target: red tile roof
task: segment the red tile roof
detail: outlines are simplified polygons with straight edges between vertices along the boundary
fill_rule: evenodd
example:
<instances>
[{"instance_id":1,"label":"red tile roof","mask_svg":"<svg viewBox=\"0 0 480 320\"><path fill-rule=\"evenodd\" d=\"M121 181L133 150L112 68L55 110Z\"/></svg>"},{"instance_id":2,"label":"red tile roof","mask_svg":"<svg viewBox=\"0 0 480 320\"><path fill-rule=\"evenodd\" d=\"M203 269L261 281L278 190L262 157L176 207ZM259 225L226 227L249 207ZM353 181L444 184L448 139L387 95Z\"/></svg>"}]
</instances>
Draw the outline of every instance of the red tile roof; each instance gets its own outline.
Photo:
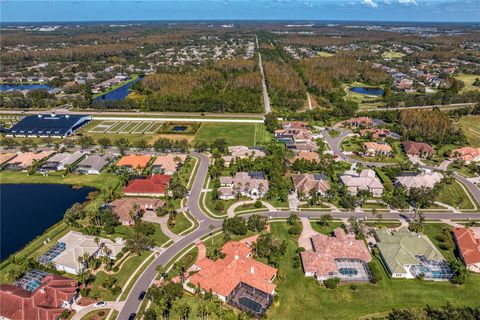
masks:
<instances>
[{"instance_id":1,"label":"red tile roof","mask_svg":"<svg viewBox=\"0 0 480 320\"><path fill-rule=\"evenodd\" d=\"M132 155L127 155L123 157L117 162L116 166L120 167L121 166L126 166L137 169L144 169L147 165L151 158L151 156L147 155L140 155L130 154Z\"/></svg>"},{"instance_id":2,"label":"red tile roof","mask_svg":"<svg viewBox=\"0 0 480 320\"><path fill-rule=\"evenodd\" d=\"M277 269L252 259L252 250L251 243L257 237L253 237L237 242L230 241L223 246L222 251L225 255L224 259L219 259L215 261L205 258L196 262L196 266L201 269L191 277L191 283L195 285L199 285L202 289L207 291L211 290L214 293L226 297L242 282L258 289L266 293L273 294L275 289L276 285L271 282L277 273Z\"/></svg>"},{"instance_id":3,"label":"red tile roof","mask_svg":"<svg viewBox=\"0 0 480 320\"><path fill-rule=\"evenodd\" d=\"M57 319L64 309L60 306L66 301L70 301L76 292L77 284L75 280L61 276L55 275L49 275L44 280L39 288L32 292L26 290L12 285L5 284L0 286L0 316L15 320L53 320Z\"/></svg>"},{"instance_id":4,"label":"red tile roof","mask_svg":"<svg viewBox=\"0 0 480 320\"><path fill-rule=\"evenodd\" d=\"M429 144L421 142L407 141L402 142L402 143L405 153L413 155L430 154L434 153L433 149Z\"/></svg>"},{"instance_id":5,"label":"red tile roof","mask_svg":"<svg viewBox=\"0 0 480 320\"><path fill-rule=\"evenodd\" d=\"M325 277L331 274L338 273L338 268L335 259L349 258L350 259L358 259L368 263L372 260L369 252L363 241L359 240L356 240L354 235L346 234L344 230L340 228L334 230L334 237L330 237L322 234L318 234L312 237L313 251L308 250L301 253L302 262L306 273L313 273L320 277Z\"/></svg>"},{"instance_id":6,"label":"red tile roof","mask_svg":"<svg viewBox=\"0 0 480 320\"><path fill-rule=\"evenodd\" d=\"M164 194L168 186L171 177L167 175L159 174L155 174L145 179L136 179L132 181L123 189L124 193L129 194L127 193L136 194Z\"/></svg>"},{"instance_id":7,"label":"red tile roof","mask_svg":"<svg viewBox=\"0 0 480 320\"><path fill-rule=\"evenodd\" d=\"M466 265L475 264L480 263L480 240L476 238L475 234L473 230L468 228L454 228L453 232L460 252Z\"/></svg>"}]
</instances>

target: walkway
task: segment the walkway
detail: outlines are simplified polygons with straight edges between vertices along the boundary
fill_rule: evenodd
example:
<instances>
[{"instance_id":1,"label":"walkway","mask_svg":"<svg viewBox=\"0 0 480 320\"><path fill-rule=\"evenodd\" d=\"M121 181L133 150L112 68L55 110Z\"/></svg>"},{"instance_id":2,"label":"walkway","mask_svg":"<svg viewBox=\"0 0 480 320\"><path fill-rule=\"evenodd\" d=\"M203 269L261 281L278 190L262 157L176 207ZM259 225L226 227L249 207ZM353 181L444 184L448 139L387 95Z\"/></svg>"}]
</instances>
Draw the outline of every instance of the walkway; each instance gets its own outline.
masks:
<instances>
[{"instance_id":1,"label":"walkway","mask_svg":"<svg viewBox=\"0 0 480 320\"><path fill-rule=\"evenodd\" d=\"M298 240L299 247L302 247L306 249L304 250L311 250L313 249L311 241L311 237L319 233L312 229L312 227L309 219L305 217L301 217L300 219L303 227L302 232Z\"/></svg>"},{"instance_id":2,"label":"walkway","mask_svg":"<svg viewBox=\"0 0 480 320\"><path fill-rule=\"evenodd\" d=\"M82 319L85 315L94 310L107 309L114 309L120 311L123 307L125 303L125 301L118 302L112 301L106 301L105 300L106 304L104 307L94 307L94 304L87 306L79 306L75 304L71 307L77 312L74 315L71 319L74 320L78 320Z\"/></svg>"},{"instance_id":3,"label":"walkway","mask_svg":"<svg viewBox=\"0 0 480 320\"><path fill-rule=\"evenodd\" d=\"M436 201L433 203L439 206L443 207L455 213L462 213L459 210L454 207L447 204L440 202Z\"/></svg>"},{"instance_id":4,"label":"walkway","mask_svg":"<svg viewBox=\"0 0 480 320\"><path fill-rule=\"evenodd\" d=\"M253 204L258 200L246 200L244 201L240 201L233 204L227 209L227 216L230 217L234 217L236 213L235 214L235 209L243 205ZM273 212L277 211L275 207L269 203L264 201L260 201L264 207L265 206L268 210L269 212Z\"/></svg>"}]
</instances>

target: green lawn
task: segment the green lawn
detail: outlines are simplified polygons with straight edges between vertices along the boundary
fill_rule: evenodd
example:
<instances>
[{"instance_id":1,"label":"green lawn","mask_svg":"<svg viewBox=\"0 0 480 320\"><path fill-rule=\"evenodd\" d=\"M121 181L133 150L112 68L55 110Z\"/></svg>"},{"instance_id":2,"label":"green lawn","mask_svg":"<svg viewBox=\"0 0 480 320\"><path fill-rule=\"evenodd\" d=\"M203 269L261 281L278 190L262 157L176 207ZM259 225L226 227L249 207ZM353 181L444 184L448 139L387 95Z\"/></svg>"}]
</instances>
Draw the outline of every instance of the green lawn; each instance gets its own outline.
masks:
<instances>
[{"instance_id":1,"label":"green lawn","mask_svg":"<svg viewBox=\"0 0 480 320\"><path fill-rule=\"evenodd\" d=\"M454 78L462 81L466 85L462 89L460 93L466 92L469 91L479 91L480 87L478 86L473 85L473 84L476 80L476 79L480 78L480 75L468 74L459 74L454 76Z\"/></svg>"},{"instance_id":2,"label":"green lawn","mask_svg":"<svg viewBox=\"0 0 480 320\"><path fill-rule=\"evenodd\" d=\"M130 256L123 264L120 270L117 273L110 275L117 280L116 285L120 286L123 292L126 283L130 276L132 276L138 267L151 253L150 251L145 251L142 255L138 256ZM107 277L107 273L101 271L95 274L96 278L92 286L92 291L98 291L100 294L100 299L110 301L115 299L116 297L112 295L110 291L103 288L101 285Z\"/></svg>"},{"instance_id":3,"label":"green lawn","mask_svg":"<svg viewBox=\"0 0 480 320\"><path fill-rule=\"evenodd\" d=\"M102 320L106 319L107 316L110 310L111 309L97 309L92 311L91 311L81 318L81 320Z\"/></svg>"},{"instance_id":4,"label":"green lawn","mask_svg":"<svg viewBox=\"0 0 480 320\"><path fill-rule=\"evenodd\" d=\"M335 229L341 227L343 224L344 223L335 221L329 224L331 225L324 227L318 223L320 221L317 221L311 220L311 225L314 230L322 234L328 235L332 235L334 230Z\"/></svg>"},{"instance_id":5,"label":"green lawn","mask_svg":"<svg viewBox=\"0 0 480 320\"><path fill-rule=\"evenodd\" d=\"M155 245L160 246L166 243L169 239L169 237L164 234L161 230L161 229L159 225L160 224L154 223L153 224L155 228L155 233L152 237L155 242ZM115 233L111 235L108 236L109 238L114 239L118 237L126 238L132 231L133 230L129 227L124 225L120 225L115 228ZM107 236L102 234L101 236Z\"/></svg>"},{"instance_id":6,"label":"green lawn","mask_svg":"<svg viewBox=\"0 0 480 320\"><path fill-rule=\"evenodd\" d=\"M194 143L205 142L209 144L220 138L226 139L227 143L230 145L242 145L251 147L257 145L268 142L272 140L271 134L267 132L263 124L225 123L208 123L201 125L196 134L194 139Z\"/></svg>"},{"instance_id":7,"label":"green lawn","mask_svg":"<svg viewBox=\"0 0 480 320\"><path fill-rule=\"evenodd\" d=\"M432 242L439 250L446 259L454 258L455 256L453 250L444 250L444 249L441 244L442 244L441 238L442 234L442 230L445 228L451 229L451 226L441 223L427 223L423 225L424 229L423 233L428 236L428 237Z\"/></svg>"},{"instance_id":8,"label":"green lawn","mask_svg":"<svg viewBox=\"0 0 480 320\"><path fill-rule=\"evenodd\" d=\"M168 226L171 231L177 234L179 234L186 230L192 226L192 223L186 218L185 213L181 212L177 214L176 219L176 223L174 227L172 228L169 227L171 226Z\"/></svg>"},{"instance_id":9,"label":"green lawn","mask_svg":"<svg viewBox=\"0 0 480 320\"><path fill-rule=\"evenodd\" d=\"M0 174L0 183L5 184L18 184L27 183L50 184L67 184L79 186L88 186L101 189L108 185L117 186L120 181L118 177L115 175L103 173L99 175L83 175L69 174L63 177L61 175L53 174L46 176L39 174L29 175L25 172L3 171Z\"/></svg>"},{"instance_id":10,"label":"green lawn","mask_svg":"<svg viewBox=\"0 0 480 320\"><path fill-rule=\"evenodd\" d=\"M454 305L462 305L477 306L480 293L480 275L472 275L463 286L455 286L447 282L433 282L413 280L391 280L383 270L383 279L377 284L357 284L357 291L352 291L349 285L342 285L333 290L327 289L317 284L316 279L304 277L302 269L294 269L292 264L295 251L298 246L297 242L288 235L288 226L284 223L271 223L272 233L284 239L289 243L285 254L280 261L280 271L285 274L285 280L278 280L277 292L278 296L269 311L268 316L272 319L353 319L375 313L388 311L394 308L407 308L424 307L428 304L432 306L440 306L449 302ZM379 259L375 258L375 263L380 264Z\"/></svg>"},{"instance_id":11,"label":"green lawn","mask_svg":"<svg viewBox=\"0 0 480 320\"><path fill-rule=\"evenodd\" d=\"M460 127L467 138L468 141L471 147L480 147L480 115L472 115L468 116L461 117L459 121L456 123L458 127Z\"/></svg>"},{"instance_id":12,"label":"green lawn","mask_svg":"<svg viewBox=\"0 0 480 320\"><path fill-rule=\"evenodd\" d=\"M456 180L452 184L448 184L443 187L436 199L436 201L445 203L454 207L458 207L461 209L474 209L474 205L473 205L465 191L460 184Z\"/></svg>"},{"instance_id":13,"label":"green lawn","mask_svg":"<svg viewBox=\"0 0 480 320\"><path fill-rule=\"evenodd\" d=\"M406 55L400 52L389 51L382 53L382 55L383 58L392 59L397 59L401 58Z\"/></svg>"}]
</instances>

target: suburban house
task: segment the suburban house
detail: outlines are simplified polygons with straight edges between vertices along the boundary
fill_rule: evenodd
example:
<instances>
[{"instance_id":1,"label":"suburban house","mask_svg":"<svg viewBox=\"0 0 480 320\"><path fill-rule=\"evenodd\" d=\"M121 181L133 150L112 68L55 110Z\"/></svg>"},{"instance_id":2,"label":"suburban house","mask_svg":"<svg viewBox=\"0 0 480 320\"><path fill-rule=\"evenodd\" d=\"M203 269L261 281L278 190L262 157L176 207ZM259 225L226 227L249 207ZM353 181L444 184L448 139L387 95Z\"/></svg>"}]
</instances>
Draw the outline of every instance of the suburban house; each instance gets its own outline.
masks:
<instances>
[{"instance_id":1,"label":"suburban house","mask_svg":"<svg viewBox=\"0 0 480 320\"><path fill-rule=\"evenodd\" d=\"M361 127L366 128L370 128L376 126L376 124L372 118L368 117L358 117L356 118L352 118L347 120L343 122L344 125L356 128Z\"/></svg>"},{"instance_id":2,"label":"suburban house","mask_svg":"<svg viewBox=\"0 0 480 320\"><path fill-rule=\"evenodd\" d=\"M7 130L7 136L43 137L59 137L63 138L68 136L87 123L91 120L91 116L87 115L68 115L70 114L59 115L53 114L42 114L27 116L14 125L12 128Z\"/></svg>"},{"instance_id":3,"label":"suburban house","mask_svg":"<svg viewBox=\"0 0 480 320\"><path fill-rule=\"evenodd\" d=\"M359 191L363 190L368 191L372 193L373 197L381 197L383 193L384 188L381 182L372 169L365 169L359 173L349 171L344 174L340 175L340 179L347 188L348 192L352 195L356 195Z\"/></svg>"},{"instance_id":4,"label":"suburban house","mask_svg":"<svg viewBox=\"0 0 480 320\"><path fill-rule=\"evenodd\" d=\"M134 218L142 215L142 212L151 211L155 213L158 208L162 207L164 204L163 200L152 198L135 198L125 197L123 198L117 199L110 203L108 205L117 216L122 224L130 226L134 223ZM137 205L137 210L134 209Z\"/></svg>"},{"instance_id":5,"label":"suburban house","mask_svg":"<svg viewBox=\"0 0 480 320\"><path fill-rule=\"evenodd\" d=\"M322 195L325 195L330 188L330 184L327 178L324 174L313 174L307 173L305 174L296 174L292 176L293 183L297 193L301 192L304 196L309 197L311 190L315 190Z\"/></svg>"},{"instance_id":6,"label":"suburban house","mask_svg":"<svg viewBox=\"0 0 480 320\"><path fill-rule=\"evenodd\" d=\"M371 276L368 264L371 260L371 256L368 249L362 240L356 240L354 234L346 234L342 228L335 228L333 237L321 234L317 234L310 238L312 244L313 250L307 250L301 253L301 258L305 274L305 276L311 276L321 281L335 277L339 278L343 281L353 282L364 281L369 281Z\"/></svg>"},{"instance_id":7,"label":"suburban house","mask_svg":"<svg viewBox=\"0 0 480 320\"><path fill-rule=\"evenodd\" d=\"M237 172L234 177L224 176L220 177L220 183L221 187L218 190L220 195L220 199L224 200L233 199L239 194L242 196L249 197L253 199L263 198L269 189L269 185L263 172Z\"/></svg>"},{"instance_id":8,"label":"suburban house","mask_svg":"<svg viewBox=\"0 0 480 320\"><path fill-rule=\"evenodd\" d=\"M320 163L320 157L318 153L316 152L307 151L305 152L300 152L296 153L294 157L290 160L291 163L295 162L297 160L302 160L309 161L313 162Z\"/></svg>"},{"instance_id":9,"label":"suburban house","mask_svg":"<svg viewBox=\"0 0 480 320\"><path fill-rule=\"evenodd\" d=\"M394 133L387 129L369 128L371 129L361 129L358 134L362 137L372 136L370 137L375 140L380 139L392 138L393 139L400 139L400 135L396 133Z\"/></svg>"},{"instance_id":10,"label":"suburban house","mask_svg":"<svg viewBox=\"0 0 480 320\"><path fill-rule=\"evenodd\" d=\"M470 271L480 273L480 228L464 228L456 227L453 229L454 239L456 244L462 260Z\"/></svg>"},{"instance_id":11,"label":"suburban house","mask_svg":"<svg viewBox=\"0 0 480 320\"><path fill-rule=\"evenodd\" d=\"M123 188L124 195L129 196L159 197L165 195L171 178L172 177L167 175L161 174L154 174L144 179L135 179L129 182L127 186Z\"/></svg>"},{"instance_id":12,"label":"suburban house","mask_svg":"<svg viewBox=\"0 0 480 320\"><path fill-rule=\"evenodd\" d=\"M363 147L365 151L364 150L364 155L373 157L379 155L384 155L384 156L392 154L392 150L391 146L386 143L368 142L364 142Z\"/></svg>"},{"instance_id":13,"label":"suburban house","mask_svg":"<svg viewBox=\"0 0 480 320\"><path fill-rule=\"evenodd\" d=\"M451 153L451 158L454 159L458 159L463 160L465 164L469 164L475 162L480 162L480 148L467 147L463 147L461 148L452 150Z\"/></svg>"},{"instance_id":14,"label":"suburban house","mask_svg":"<svg viewBox=\"0 0 480 320\"><path fill-rule=\"evenodd\" d=\"M285 129L308 129L308 122L300 121L290 121L282 123L282 128Z\"/></svg>"},{"instance_id":15,"label":"suburban house","mask_svg":"<svg viewBox=\"0 0 480 320\"><path fill-rule=\"evenodd\" d=\"M185 154L168 154L162 155L157 156L152 165L152 172L158 172L162 173L166 175L173 175L177 170L180 164L184 163L187 157Z\"/></svg>"},{"instance_id":16,"label":"suburban house","mask_svg":"<svg viewBox=\"0 0 480 320\"><path fill-rule=\"evenodd\" d=\"M410 232L407 228L403 227L396 231L391 231L386 228L382 228L375 231L375 236L382 260L392 278L405 278L412 279L421 276L429 280L449 280L452 276L452 272L444 258L432 242L424 235Z\"/></svg>"},{"instance_id":17,"label":"suburban house","mask_svg":"<svg viewBox=\"0 0 480 320\"><path fill-rule=\"evenodd\" d=\"M110 163L110 160L114 157L111 155L101 155L87 154L83 160L81 160L75 168L75 171L84 174L94 174L99 175L102 169Z\"/></svg>"},{"instance_id":18,"label":"suburban house","mask_svg":"<svg viewBox=\"0 0 480 320\"><path fill-rule=\"evenodd\" d=\"M18 155L16 154L18 153L0 153L0 166L7 162L11 160Z\"/></svg>"},{"instance_id":19,"label":"suburban house","mask_svg":"<svg viewBox=\"0 0 480 320\"><path fill-rule=\"evenodd\" d=\"M285 143L287 148L297 152L304 151L314 151L318 148L316 144L313 140L313 135L311 131L303 127L299 128L285 128L275 131L275 136L277 141Z\"/></svg>"},{"instance_id":20,"label":"suburban house","mask_svg":"<svg viewBox=\"0 0 480 320\"><path fill-rule=\"evenodd\" d=\"M395 183L404 186L408 191L412 188L432 188L443 179L444 176L438 172L423 172L420 174L411 174L405 173L401 175L396 177Z\"/></svg>"},{"instance_id":21,"label":"suburban house","mask_svg":"<svg viewBox=\"0 0 480 320\"><path fill-rule=\"evenodd\" d=\"M257 261L253 259L253 249L252 245L257 238L257 235L237 242L229 241L222 248L221 250L225 257L214 261L205 257L198 260L193 266L194 270L199 270L187 281L195 286L199 286L204 292L211 292L221 300L230 304L242 310L253 313L258 316L264 314L272 302L275 291L276 285L272 283L277 273L277 269Z\"/></svg>"},{"instance_id":22,"label":"suburban house","mask_svg":"<svg viewBox=\"0 0 480 320\"><path fill-rule=\"evenodd\" d=\"M38 172L52 172L57 171L64 170L68 167L71 166L78 161L84 156L84 152L77 151L71 154L69 153L58 153L50 158L39 168Z\"/></svg>"},{"instance_id":23,"label":"suburban house","mask_svg":"<svg viewBox=\"0 0 480 320\"><path fill-rule=\"evenodd\" d=\"M401 143L401 144L406 154L409 155L421 157L425 157L430 156L434 154L434 150L433 149L429 144L421 142L407 141L405 141Z\"/></svg>"},{"instance_id":24,"label":"suburban house","mask_svg":"<svg viewBox=\"0 0 480 320\"><path fill-rule=\"evenodd\" d=\"M73 303L77 296L77 281L73 279L64 277L59 275L54 275L34 269L32 269L12 285L4 284L0 286L0 319L23 320L51 320L58 319L65 308L70 307Z\"/></svg>"},{"instance_id":25,"label":"suburban house","mask_svg":"<svg viewBox=\"0 0 480 320\"><path fill-rule=\"evenodd\" d=\"M33 164L34 162L39 161L52 155L54 152L49 150L45 150L37 153L33 152L18 153L17 156L10 160L6 163L3 169L7 170L16 171L20 171L25 170Z\"/></svg>"},{"instance_id":26,"label":"suburban house","mask_svg":"<svg viewBox=\"0 0 480 320\"><path fill-rule=\"evenodd\" d=\"M95 240L96 236L85 235L76 231L70 231L58 240L57 244L39 258L38 260L41 264L46 265L52 262L57 270L66 272L72 274L78 274L84 269L84 265L78 261L78 258L88 254L88 256L107 256L112 259L116 259L117 254L124 248L124 243L122 239L118 238L115 242L105 238L99 238L98 244Z\"/></svg>"},{"instance_id":27,"label":"suburban house","mask_svg":"<svg viewBox=\"0 0 480 320\"><path fill-rule=\"evenodd\" d=\"M243 159L251 157L255 159L265 157L265 152L255 149L251 149L245 146L230 146L232 147L228 147L229 153L229 155L221 157L224 161L225 167L229 167L233 160L238 159L236 158Z\"/></svg>"},{"instance_id":28,"label":"suburban house","mask_svg":"<svg viewBox=\"0 0 480 320\"><path fill-rule=\"evenodd\" d=\"M132 155L127 155L123 157L117 162L116 167L125 169L129 172L136 171L140 172L144 170L147 166L152 157L149 155L140 155L130 154Z\"/></svg>"}]
</instances>

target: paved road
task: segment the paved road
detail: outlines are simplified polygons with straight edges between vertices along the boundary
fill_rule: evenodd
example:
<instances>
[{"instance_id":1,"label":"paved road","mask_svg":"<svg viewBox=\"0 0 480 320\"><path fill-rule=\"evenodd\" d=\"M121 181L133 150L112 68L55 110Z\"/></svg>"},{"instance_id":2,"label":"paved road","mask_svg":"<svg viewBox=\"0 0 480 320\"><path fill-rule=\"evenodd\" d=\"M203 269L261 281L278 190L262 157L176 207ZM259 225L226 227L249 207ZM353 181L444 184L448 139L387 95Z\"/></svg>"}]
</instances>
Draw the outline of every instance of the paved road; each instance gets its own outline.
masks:
<instances>
[{"instance_id":1,"label":"paved road","mask_svg":"<svg viewBox=\"0 0 480 320\"><path fill-rule=\"evenodd\" d=\"M373 108L369 108L361 110L363 111L390 111L396 110L417 109L424 109L439 108L445 110L449 110L467 107L475 106L477 104L475 103L455 103L457 104L437 105L424 105L420 106L402 107L391 107Z\"/></svg>"},{"instance_id":2,"label":"paved road","mask_svg":"<svg viewBox=\"0 0 480 320\"><path fill-rule=\"evenodd\" d=\"M260 52L258 53L259 59L259 63L260 71L262 78L262 87L263 95L265 110L265 114L267 114L271 112L270 101L267 89L265 78L264 71L262 63L262 60Z\"/></svg>"},{"instance_id":3,"label":"paved road","mask_svg":"<svg viewBox=\"0 0 480 320\"><path fill-rule=\"evenodd\" d=\"M241 118L235 119L213 118L194 118L174 117L170 118L158 117L119 117L99 115L92 115L92 120L97 120L120 121L145 121L178 122L199 122L222 123L264 123L264 119L249 119Z\"/></svg>"},{"instance_id":4,"label":"paved road","mask_svg":"<svg viewBox=\"0 0 480 320\"><path fill-rule=\"evenodd\" d=\"M213 225L215 229L221 228L222 223L222 219L213 219L204 214L200 207L199 203L201 191L208 171L209 158L202 154L192 153L192 155L198 157L200 161L198 169L188 201L188 205L191 213L200 223L199 227L191 233L183 237L159 255L156 259L144 272L133 286L117 319L127 319L131 313L136 313L141 303L138 299L140 292L146 290L150 286L156 275L155 266L160 265L164 265L170 261L175 255L200 238L212 232L209 225ZM425 215L427 220L452 219L479 219L480 213L461 213L461 214L441 212L429 212ZM373 218L372 213L356 212L327 212L337 219L345 219L351 217L367 219ZM292 213L288 211L274 212L258 213L273 218L286 218ZM326 213L317 211L304 211L300 212L295 212L301 217L311 218L318 217ZM399 213L383 213L384 219L400 219L401 217ZM251 214L241 215L247 219ZM478 195L480 198L480 191Z\"/></svg>"},{"instance_id":5,"label":"paved road","mask_svg":"<svg viewBox=\"0 0 480 320\"><path fill-rule=\"evenodd\" d=\"M131 313L136 313L141 303L138 298L142 291L146 291L154 279L157 273L155 269L156 265L164 265L170 261L175 255L200 238L211 232L209 225L213 224L216 229L220 228L223 220L215 220L210 218L201 211L199 204L200 195L206 175L208 171L209 158L202 154L192 153L193 156L197 156L200 160L198 170L193 184L191 193L188 201L188 205L191 213L200 223L199 227L191 233L183 237L168 248L161 254L155 260L142 274L132 288L117 319L127 319Z\"/></svg>"}]
</instances>

